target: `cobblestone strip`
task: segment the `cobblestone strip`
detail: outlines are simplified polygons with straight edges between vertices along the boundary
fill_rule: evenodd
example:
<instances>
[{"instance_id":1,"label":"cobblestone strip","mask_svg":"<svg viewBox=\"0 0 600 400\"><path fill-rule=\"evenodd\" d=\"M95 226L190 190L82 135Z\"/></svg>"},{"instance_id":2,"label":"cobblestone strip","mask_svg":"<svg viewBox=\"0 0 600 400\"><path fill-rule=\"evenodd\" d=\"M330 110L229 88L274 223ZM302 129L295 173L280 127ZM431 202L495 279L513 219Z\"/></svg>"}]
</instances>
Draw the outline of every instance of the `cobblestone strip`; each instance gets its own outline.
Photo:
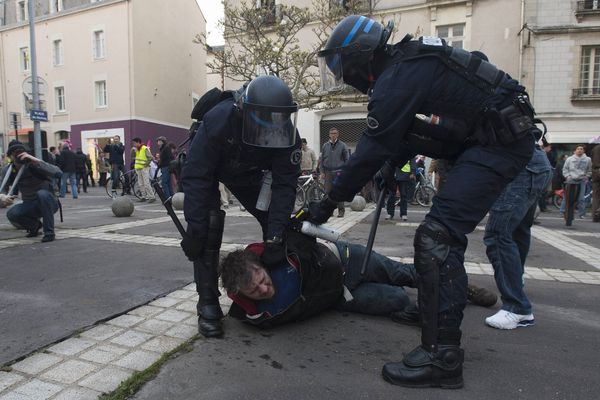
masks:
<instances>
[{"instance_id":1,"label":"cobblestone strip","mask_svg":"<svg viewBox=\"0 0 600 400\"><path fill-rule=\"evenodd\" d=\"M96 399L102 394L116 389L120 383L128 378L135 372L148 368L164 354L174 349L197 334L196 304L197 300L195 284L190 284L185 287L129 312L85 331L78 335L67 339L11 365L9 372L0 372L0 400L25 399L66 399L79 400ZM221 304L226 313L231 303L224 295Z\"/></svg>"}]
</instances>

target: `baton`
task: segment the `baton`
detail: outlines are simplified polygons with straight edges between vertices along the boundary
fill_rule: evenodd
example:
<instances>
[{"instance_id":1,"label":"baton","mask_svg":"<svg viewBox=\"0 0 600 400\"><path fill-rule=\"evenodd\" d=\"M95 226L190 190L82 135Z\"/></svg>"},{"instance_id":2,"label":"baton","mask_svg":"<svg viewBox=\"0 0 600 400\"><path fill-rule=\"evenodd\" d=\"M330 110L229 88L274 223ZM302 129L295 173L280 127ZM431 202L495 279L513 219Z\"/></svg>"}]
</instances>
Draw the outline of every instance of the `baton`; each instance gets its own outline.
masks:
<instances>
[{"instance_id":1,"label":"baton","mask_svg":"<svg viewBox=\"0 0 600 400\"><path fill-rule=\"evenodd\" d=\"M12 174L12 165L9 165L7 169L7 171L0 185L0 193L1 193L6 185Z\"/></svg>"},{"instance_id":2,"label":"baton","mask_svg":"<svg viewBox=\"0 0 600 400\"><path fill-rule=\"evenodd\" d=\"M25 165L22 165L20 169L19 169L11 187L11 189L8 194L8 196L12 196L16 189L18 183L25 169Z\"/></svg>"},{"instance_id":3,"label":"baton","mask_svg":"<svg viewBox=\"0 0 600 400\"><path fill-rule=\"evenodd\" d=\"M381 191L378 200L377 205L372 223L368 240L366 247L366 250L361 269L361 275L364 275L367 265L369 261L375 237L381 212L386 195L388 190L387 186L384 186Z\"/></svg>"},{"instance_id":4,"label":"baton","mask_svg":"<svg viewBox=\"0 0 600 400\"><path fill-rule=\"evenodd\" d=\"M152 185L159 197L168 214L171 218L178 230L182 237L187 237L187 233L184 228L181 222L173 209L171 201L172 197L166 198L165 194L157 179L153 179Z\"/></svg>"}]
</instances>

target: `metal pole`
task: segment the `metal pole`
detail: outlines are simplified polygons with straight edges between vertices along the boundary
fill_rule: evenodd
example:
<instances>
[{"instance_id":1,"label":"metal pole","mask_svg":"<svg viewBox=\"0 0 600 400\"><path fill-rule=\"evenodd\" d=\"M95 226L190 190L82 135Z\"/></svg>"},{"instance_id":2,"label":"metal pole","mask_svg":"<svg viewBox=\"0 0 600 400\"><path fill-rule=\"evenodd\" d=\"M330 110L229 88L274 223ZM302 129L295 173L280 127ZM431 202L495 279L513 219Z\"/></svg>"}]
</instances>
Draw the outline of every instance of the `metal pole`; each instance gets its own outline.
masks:
<instances>
[{"instance_id":1,"label":"metal pole","mask_svg":"<svg viewBox=\"0 0 600 400\"><path fill-rule=\"evenodd\" d=\"M29 0L28 3L29 23L30 39L30 54L32 86L33 106L32 106L34 110L40 110L39 91L37 69L36 49L35 32L35 20L34 0ZM40 122L36 120L37 121L33 121L34 131L34 151L35 157L42 159L42 148L41 137Z\"/></svg>"}]
</instances>

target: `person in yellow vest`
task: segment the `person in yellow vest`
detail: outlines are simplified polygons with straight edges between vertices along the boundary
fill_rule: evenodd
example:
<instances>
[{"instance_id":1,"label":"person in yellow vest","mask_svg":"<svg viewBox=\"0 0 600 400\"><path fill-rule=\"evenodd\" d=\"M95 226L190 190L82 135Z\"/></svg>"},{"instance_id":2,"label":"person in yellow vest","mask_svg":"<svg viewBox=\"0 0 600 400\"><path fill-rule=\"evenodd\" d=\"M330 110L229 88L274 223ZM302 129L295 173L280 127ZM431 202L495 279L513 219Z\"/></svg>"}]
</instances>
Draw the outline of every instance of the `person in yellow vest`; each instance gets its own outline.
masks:
<instances>
[{"instance_id":1,"label":"person in yellow vest","mask_svg":"<svg viewBox=\"0 0 600 400\"><path fill-rule=\"evenodd\" d=\"M150 178L150 165L153 157L149 148L143 144L141 138L137 137L132 140L132 143L136 150L134 165L134 169L137 176L137 186L136 190L140 192L140 201L154 202L155 198L151 189Z\"/></svg>"},{"instance_id":2,"label":"person in yellow vest","mask_svg":"<svg viewBox=\"0 0 600 400\"><path fill-rule=\"evenodd\" d=\"M416 170L417 166L414 157L404 165L396 168L394 176L399 190L400 198L399 204L400 206L400 214L402 221L407 221L407 208L409 188L411 184L415 181ZM388 220L393 219L396 206L396 190L391 190L387 202L387 215L385 219Z\"/></svg>"}]
</instances>

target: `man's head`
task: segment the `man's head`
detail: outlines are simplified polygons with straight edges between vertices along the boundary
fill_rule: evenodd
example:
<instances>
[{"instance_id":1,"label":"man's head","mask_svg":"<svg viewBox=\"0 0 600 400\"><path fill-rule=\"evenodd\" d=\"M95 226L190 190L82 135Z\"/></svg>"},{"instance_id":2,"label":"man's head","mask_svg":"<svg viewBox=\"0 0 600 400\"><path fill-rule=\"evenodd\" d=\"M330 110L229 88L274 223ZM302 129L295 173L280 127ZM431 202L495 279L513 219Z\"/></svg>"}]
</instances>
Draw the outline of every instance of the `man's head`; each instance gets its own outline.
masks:
<instances>
[{"instance_id":1,"label":"man's head","mask_svg":"<svg viewBox=\"0 0 600 400\"><path fill-rule=\"evenodd\" d=\"M135 148L139 150L140 149L142 145L142 141L141 138L137 137L132 139L132 143Z\"/></svg>"},{"instance_id":2,"label":"man's head","mask_svg":"<svg viewBox=\"0 0 600 400\"><path fill-rule=\"evenodd\" d=\"M115 135L113 138L113 142L116 144L120 143L120 137L119 135Z\"/></svg>"},{"instance_id":3,"label":"man's head","mask_svg":"<svg viewBox=\"0 0 600 400\"><path fill-rule=\"evenodd\" d=\"M330 141L333 143L337 142L337 141L339 137L339 132L337 128L334 127L330 129L329 134Z\"/></svg>"},{"instance_id":4,"label":"man's head","mask_svg":"<svg viewBox=\"0 0 600 400\"><path fill-rule=\"evenodd\" d=\"M11 158L11 160L16 163L14 164L19 164L20 162L18 156L23 153L29 151L28 147L24 144L20 142L17 140L12 140L9 144L7 150L6 155Z\"/></svg>"},{"instance_id":5,"label":"man's head","mask_svg":"<svg viewBox=\"0 0 600 400\"><path fill-rule=\"evenodd\" d=\"M583 145L577 145L575 149L575 155L580 156L582 156L584 154L585 150Z\"/></svg>"},{"instance_id":6,"label":"man's head","mask_svg":"<svg viewBox=\"0 0 600 400\"><path fill-rule=\"evenodd\" d=\"M51 146L50 148L49 146L49 152L52 154L56 154L57 152L57 150L55 146Z\"/></svg>"},{"instance_id":7,"label":"man's head","mask_svg":"<svg viewBox=\"0 0 600 400\"><path fill-rule=\"evenodd\" d=\"M161 146L167 144L167 140L166 137L162 136L161 136L156 139L158 145Z\"/></svg>"},{"instance_id":8,"label":"man's head","mask_svg":"<svg viewBox=\"0 0 600 400\"><path fill-rule=\"evenodd\" d=\"M305 151L307 147L307 140L304 138L301 139L302 143L302 147Z\"/></svg>"},{"instance_id":9,"label":"man's head","mask_svg":"<svg viewBox=\"0 0 600 400\"><path fill-rule=\"evenodd\" d=\"M262 300L271 298L275 295L275 290L271 278L262 263L258 255L248 250L236 250L225 257L220 266L220 272L222 283L227 292L233 294L240 294L252 300Z\"/></svg>"}]
</instances>

